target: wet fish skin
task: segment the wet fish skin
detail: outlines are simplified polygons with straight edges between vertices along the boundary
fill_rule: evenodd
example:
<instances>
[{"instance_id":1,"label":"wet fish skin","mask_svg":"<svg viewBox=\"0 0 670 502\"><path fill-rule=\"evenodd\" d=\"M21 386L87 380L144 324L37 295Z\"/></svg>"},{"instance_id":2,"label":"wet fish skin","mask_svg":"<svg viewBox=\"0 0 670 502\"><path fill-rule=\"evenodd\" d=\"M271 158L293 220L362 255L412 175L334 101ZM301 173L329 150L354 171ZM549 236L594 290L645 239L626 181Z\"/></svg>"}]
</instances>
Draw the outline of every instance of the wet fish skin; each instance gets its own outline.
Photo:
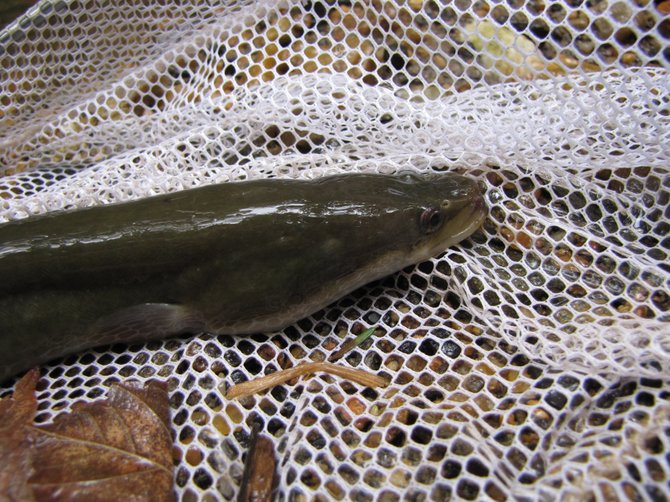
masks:
<instances>
[{"instance_id":1,"label":"wet fish skin","mask_svg":"<svg viewBox=\"0 0 670 502\"><path fill-rule=\"evenodd\" d=\"M213 185L136 201L43 215L0 225L0 381L19 372L61 356L104 344L143 342L179 334L203 332L239 334L278 330L320 309L358 287L437 254L470 235L482 223L487 210L476 180L451 173L431 178L411 175L346 174L305 181L275 179Z\"/></svg>"}]
</instances>

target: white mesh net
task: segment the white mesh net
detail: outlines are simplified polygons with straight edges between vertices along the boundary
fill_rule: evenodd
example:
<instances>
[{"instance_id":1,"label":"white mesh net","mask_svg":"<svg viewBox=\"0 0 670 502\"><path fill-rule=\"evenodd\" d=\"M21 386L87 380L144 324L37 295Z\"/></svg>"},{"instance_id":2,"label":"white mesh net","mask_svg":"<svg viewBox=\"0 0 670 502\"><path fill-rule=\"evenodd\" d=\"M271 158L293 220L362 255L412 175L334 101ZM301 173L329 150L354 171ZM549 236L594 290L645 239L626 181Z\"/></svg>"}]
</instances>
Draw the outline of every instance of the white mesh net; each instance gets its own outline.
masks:
<instances>
[{"instance_id":1,"label":"white mesh net","mask_svg":"<svg viewBox=\"0 0 670 502\"><path fill-rule=\"evenodd\" d=\"M482 179L491 215L475 236L437 258L362 289L284 331L246 338L203 336L81 354L49 368L40 388L40 420L46 421L75 401L97 398L111 381L161 377L169 382L177 447L181 453L175 484L182 500L232 498L238 490L251 423L275 437L282 461L280 493L287 500L426 500L508 498L587 500L664 500L670 478L670 402L666 384L670 378L670 77L670 2L577 0L560 3L408 0L253 2L45 0L0 33L0 222L53 210L138 198L204 184L274 176L307 178L343 171L458 171ZM327 359L344 337L374 324L381 334L346 356L346 364L390 376L393 384L380 391L365 390L336 378L321 376L238 401L224 399L225 386L305 361Z\"/></svg>"}]
</instances>

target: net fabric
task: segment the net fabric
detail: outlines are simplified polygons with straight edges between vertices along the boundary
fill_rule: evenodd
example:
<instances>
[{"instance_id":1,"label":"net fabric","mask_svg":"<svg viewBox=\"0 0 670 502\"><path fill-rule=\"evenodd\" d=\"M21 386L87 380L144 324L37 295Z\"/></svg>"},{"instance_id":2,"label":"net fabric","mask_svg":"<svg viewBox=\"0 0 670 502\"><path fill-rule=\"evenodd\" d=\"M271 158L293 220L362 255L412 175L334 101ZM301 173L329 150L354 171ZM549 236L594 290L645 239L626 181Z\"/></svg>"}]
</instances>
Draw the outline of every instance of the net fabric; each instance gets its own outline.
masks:
<instances>
[{"instance_id":1,"label":"net fabric","mask_svg":"<svg viewBox=\"0 0 670 502\"><path fill-rule=\"evenodd\" d=\"M233 498L238 488L251 422L275 437L282 462L280 489L283 499L414 500L536 498L658 499L670 480L667 383L670 370L668 219L670 136L670 25L667 2L433 2L185 2L178 6L154 2L42 2L1 33L0 157L4 175L0 181L0 219L9 220L53 210L132 199L204 184L273 176L306 178L346 171L458 171L480 178L491 212L481 231L444 255L366 287L282 332L245 338L204 336L81 354L49 367L40 389L40 420L47 421L77 400L98 398L112 380L162 378L169 381L178 451L177 489L182 500ZM378 325L377 336L347 356L344 363L390 376L392 383L386 390L365 390L336 378L321 376L238 401L225 400L225 386L304 361L327 359L345 336Z\"/></svg>"}]
</instances>

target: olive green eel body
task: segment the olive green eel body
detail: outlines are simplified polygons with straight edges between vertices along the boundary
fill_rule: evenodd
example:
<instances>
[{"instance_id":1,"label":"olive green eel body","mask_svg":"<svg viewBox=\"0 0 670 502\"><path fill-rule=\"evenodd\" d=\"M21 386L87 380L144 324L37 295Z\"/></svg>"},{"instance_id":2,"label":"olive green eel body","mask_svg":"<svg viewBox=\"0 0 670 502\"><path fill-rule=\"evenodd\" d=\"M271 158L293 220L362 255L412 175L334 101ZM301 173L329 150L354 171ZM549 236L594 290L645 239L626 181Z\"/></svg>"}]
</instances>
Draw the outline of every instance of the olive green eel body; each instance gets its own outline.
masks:
<instances>
[{"instance_id":1,"label":"olive green eel body","mask_svg":"<svg viewBox=\"0 0 670 502\"><path fill-rule=\"evenodd\" d=\"M242 334L280 329L324 307L355 288L437 254L471 234L485 218L486 208L475 180L452 174L429 179L411 175L398 176L347 174L306 181L272 179L214 185L134 201L33 217L0 225L0 380L59 356L110 343L142 342L178 334L204 332Z\"/></svg>"}]
</instances>

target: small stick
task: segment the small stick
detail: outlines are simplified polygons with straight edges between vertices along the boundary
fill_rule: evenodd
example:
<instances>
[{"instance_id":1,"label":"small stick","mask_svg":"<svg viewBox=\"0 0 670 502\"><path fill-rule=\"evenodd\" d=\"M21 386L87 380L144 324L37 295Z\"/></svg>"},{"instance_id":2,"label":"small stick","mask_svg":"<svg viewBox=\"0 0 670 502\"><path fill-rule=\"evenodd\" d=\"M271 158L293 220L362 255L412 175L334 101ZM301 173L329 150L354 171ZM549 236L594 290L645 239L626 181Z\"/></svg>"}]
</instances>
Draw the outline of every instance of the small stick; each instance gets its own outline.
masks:
<instances>
[{"instance_id":1,"label":"small stick","mask_svg":"<svg viewBox=\"0 0 670 502\"><path fill-rule=\"evenodd\" d=\"M382 387L388 385L388 381L385 377L378 376L364 370L352 369L343 366L325 362L313 362L299 365L295 367L280 371L252 380L235 385L229 389L226 395L227 399L250 396L270 388L284 383L290 380L303 375L309 375L320 371L336 375L368 387Z\"/></svg>"}]
</instances>

